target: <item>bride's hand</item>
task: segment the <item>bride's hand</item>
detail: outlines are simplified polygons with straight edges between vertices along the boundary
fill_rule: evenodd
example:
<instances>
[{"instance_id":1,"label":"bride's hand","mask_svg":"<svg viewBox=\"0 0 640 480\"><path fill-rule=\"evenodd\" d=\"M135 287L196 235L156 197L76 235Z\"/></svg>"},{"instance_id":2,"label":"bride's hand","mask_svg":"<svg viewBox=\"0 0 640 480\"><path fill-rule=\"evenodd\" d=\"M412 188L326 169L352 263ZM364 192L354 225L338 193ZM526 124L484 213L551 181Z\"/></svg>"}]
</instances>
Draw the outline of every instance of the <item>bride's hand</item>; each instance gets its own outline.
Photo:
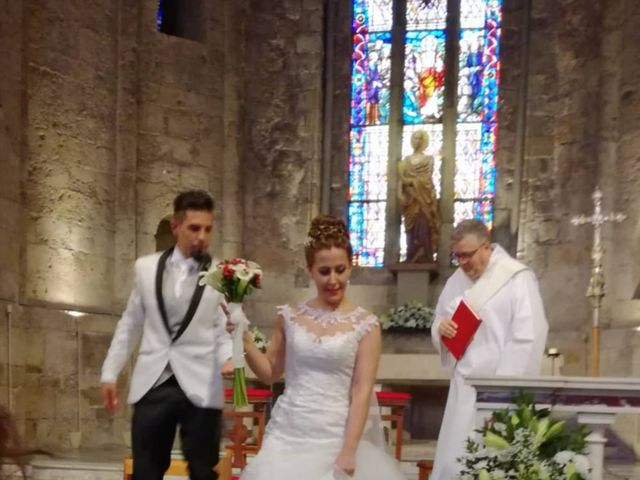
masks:
<instances>
[{"instance_id":1,"label":"bride's hand","mask_svg":"<svg viewBox=\"0 0 640 480\"><path fill-rule=\"evenodd\" d=\"M250 332L245 330L243 333L243 343L245 344L245 348L246 348L246 344L250 344L254 342L253 341ZM226 329L229 334L233 334L235 330L236 326L228 320L227 319L226 328Z\"/></svg>"},{"instance_id":2,"label":"bride's hand","mask_svg":"<svg viewBox=\"0 0 640 480\"><path fill-rule=\"evenodd\" d=\"M233 333L235 330L235 326L231 321L227 319L226 328L226 329L229 334L233 334Z\"/></svg>"},{"instance_id":3,"label":"bride's hand","mask_svg":"<svg viewBox=\"0 0 640 480\"><path fill-rule=\"evenodd\" d=\"M336 468L349 476L353 476L355 471L356 463L355 458L355 454L341 452L338 457L335 463Z\"/></svg>"},{"instance_id":4,"label":"bride's hand","mask_svg":"<svg viewBox=\"0 0 640 480\"><path fill-rule=\"evenodd\" d=\"M227 332L231 334L233 333L235 329L235 325L230 321L230 313L226 304L226 302L221 302L220 305L227 318L226 327Z\"/></svg>"}]
</instances>

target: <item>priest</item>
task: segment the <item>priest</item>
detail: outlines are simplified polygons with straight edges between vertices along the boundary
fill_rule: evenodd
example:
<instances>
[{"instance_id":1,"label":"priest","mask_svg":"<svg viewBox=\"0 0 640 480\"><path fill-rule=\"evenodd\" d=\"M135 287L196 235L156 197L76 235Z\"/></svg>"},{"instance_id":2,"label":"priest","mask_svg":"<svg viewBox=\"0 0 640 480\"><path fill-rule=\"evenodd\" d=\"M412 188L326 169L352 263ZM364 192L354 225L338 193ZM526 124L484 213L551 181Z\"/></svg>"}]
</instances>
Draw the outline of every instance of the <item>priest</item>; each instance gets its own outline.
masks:
<instances>
[{"instance_id":1,"label":"priest","mask_svg":"<svg viewBox=\"0 0 640 480\"><path fill-rule=\"evenodd\" d=\"M460 266L447 282L439 298L432 330L432 341L439 352L443 366L453 369L445 412L438 439L432 480L450 480L458 474L462 468L457 460L465 454L466 439L474 434L476 393L474 388L465 384L464 375L493 375L516 376L539 374L547 336L548 328L535 274L527 267L513 258L499 245L491 243L489 231L481 221L464 219L454 230L452 237L453 254ZM456 335L458 326L452 318L462 299L482 321L462 356L457 361L442 342L443 337L453 339Z\"/></svg>"}]
</instances>

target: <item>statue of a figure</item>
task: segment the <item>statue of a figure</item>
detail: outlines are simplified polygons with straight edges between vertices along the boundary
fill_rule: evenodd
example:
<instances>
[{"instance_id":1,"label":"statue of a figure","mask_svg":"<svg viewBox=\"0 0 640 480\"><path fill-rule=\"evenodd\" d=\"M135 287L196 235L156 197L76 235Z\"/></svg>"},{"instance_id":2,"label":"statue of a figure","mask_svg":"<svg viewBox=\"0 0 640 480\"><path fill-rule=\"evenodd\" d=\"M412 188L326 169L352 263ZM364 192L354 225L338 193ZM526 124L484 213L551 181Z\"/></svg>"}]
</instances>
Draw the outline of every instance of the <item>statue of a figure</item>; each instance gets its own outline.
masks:
<instances>
[{"instance_id":1,"label":"statue of a figure","mask_svg":"<svg viewBox=\"0 0 640 480\"><path fill-rule=\"evenodd\" d=\"M437 201L432 178L434 158L423 153L429 143L429 137L427 132L422 129L413 133L411 137L411 144L414 152L400 161L398 168L398 177L399 183L398 192L402 215L404 219L407 243L407 262L416 263L432 263L438 247L439 228L440 224L437 207Z\"/></svg>"}]
</instances>

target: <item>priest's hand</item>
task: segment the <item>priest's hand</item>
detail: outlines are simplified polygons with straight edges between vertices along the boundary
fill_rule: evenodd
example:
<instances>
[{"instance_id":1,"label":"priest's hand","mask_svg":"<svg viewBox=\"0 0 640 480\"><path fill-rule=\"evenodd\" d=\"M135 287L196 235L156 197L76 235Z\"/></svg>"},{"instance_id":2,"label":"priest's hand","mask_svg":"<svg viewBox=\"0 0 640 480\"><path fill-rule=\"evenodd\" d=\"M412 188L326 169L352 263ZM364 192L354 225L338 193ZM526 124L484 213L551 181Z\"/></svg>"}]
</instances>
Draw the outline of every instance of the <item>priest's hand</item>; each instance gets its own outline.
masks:
<instances>
[{"instance_id":1,"label":"priest's hand","mask_svg":"<svg viewBox=\"0 0 640 480\"><path fill-rule=\"evenodd\" d=\"M101 394L104 406L110 413L115 413L119 408L119 403L117 391L117 387L116 383L102 383L101 388Z\"/></svg>"},{"instance_id":2,"label":"priest's hand","mask_svg":"<svg viewBox=\"0 0 640 480\"><path fill-rule=\"evenodd\" d=\"M456 334L458 325L453 321L451 319L447 319L442 321L438 327L438 332L442 338L442 336L446 338L453 338Z\"/></svg>"}]
</instances>

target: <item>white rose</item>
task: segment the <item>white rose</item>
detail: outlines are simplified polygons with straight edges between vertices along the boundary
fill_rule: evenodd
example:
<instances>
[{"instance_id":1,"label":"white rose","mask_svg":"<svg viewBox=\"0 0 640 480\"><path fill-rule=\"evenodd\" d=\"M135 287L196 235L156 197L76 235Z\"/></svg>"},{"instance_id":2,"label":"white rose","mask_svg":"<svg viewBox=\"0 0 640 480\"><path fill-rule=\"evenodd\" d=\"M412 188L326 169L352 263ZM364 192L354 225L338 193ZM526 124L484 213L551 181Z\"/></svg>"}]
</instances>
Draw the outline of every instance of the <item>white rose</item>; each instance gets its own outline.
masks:
<instances>
[{"instance_id":1,"label":"white rose","mask_svg":"<svg viewBox=\"0 0 640 480\"><path fill-rule=\"evenodd\" d=\"M590 463L588 457L579 454L574 456L573 460L576 466L576 470L579 474L585 478L587 478L589 474L590 467Z\"/></svg>"},{"instance_id":2,"label":"white rose","mask_svg":"<svg viewBox=\"0 0 640 480\"><path fill-rule=\"evenodd\" d=\"M554 461L559 464L565 466L563 465L567 465L570 462L576 457L576 453L572 451L562 451L557 453L554 457Z\"/></svg>"}]
</instances>

